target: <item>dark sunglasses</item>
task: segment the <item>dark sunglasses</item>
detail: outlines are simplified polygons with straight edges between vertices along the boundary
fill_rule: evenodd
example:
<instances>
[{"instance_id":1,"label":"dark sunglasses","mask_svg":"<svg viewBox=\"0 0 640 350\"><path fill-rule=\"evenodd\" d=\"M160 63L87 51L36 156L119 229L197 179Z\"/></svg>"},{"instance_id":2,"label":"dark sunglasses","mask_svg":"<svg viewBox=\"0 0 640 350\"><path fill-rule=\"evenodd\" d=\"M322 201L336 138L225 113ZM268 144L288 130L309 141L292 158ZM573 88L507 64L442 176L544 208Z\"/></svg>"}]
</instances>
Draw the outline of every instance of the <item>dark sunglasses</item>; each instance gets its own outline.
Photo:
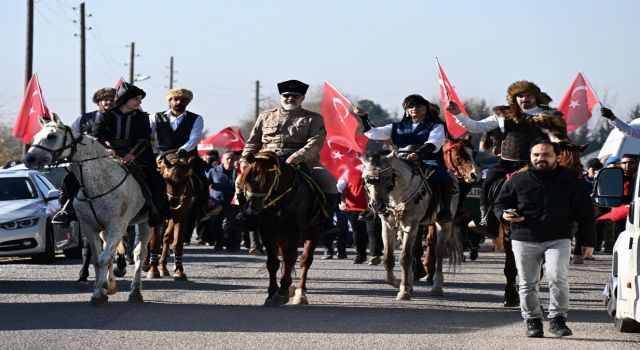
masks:
<instances>
[{"instance_id":1,"label":"dark sunglasses","mask_svg":"<svg viewBox=\"0 0 640 350\"><path fill-rule=\"evenodd\" d=\"M287 98L299 98L303 95L299 94L282 94L282 97Z\"/></svg>"}]
</instances>

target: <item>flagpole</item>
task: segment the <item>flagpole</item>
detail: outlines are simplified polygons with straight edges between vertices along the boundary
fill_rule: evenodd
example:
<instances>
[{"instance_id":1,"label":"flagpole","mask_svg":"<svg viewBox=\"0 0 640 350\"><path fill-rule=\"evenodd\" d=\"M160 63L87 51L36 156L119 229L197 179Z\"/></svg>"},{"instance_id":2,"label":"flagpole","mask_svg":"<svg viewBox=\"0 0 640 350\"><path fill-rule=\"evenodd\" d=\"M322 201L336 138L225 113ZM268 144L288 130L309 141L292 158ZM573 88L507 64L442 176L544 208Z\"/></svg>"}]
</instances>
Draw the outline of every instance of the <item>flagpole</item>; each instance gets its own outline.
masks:
<instances>
[{"instance_id":1,"label":"flagpole","mask_svg":"<svg viewBox=\"0 0 640 350\"><path fill-rule=\"evenodd\" d=\"M591 86L588 80L584 74L583 74L581 70L579 70L580 75L582 76L585 82L591 91L593 91L594 95L595 95L597 100L601 107L604 107L602 103L597 95L595 91Z\"/></svg>"},{"instance_id":2,"label":"flagpole","mask_svg":"<svg viewBox=\"0 0 640 350\"><path fill-rule=\"evenodd\" d=\"M38 79L37 73L34 73L35 78L38 89L38 93L40 94L40 102L43 113L46 111L44 107L44 98L42 94L41 88L39 82L39 77Z\"/></svg>"},{"instance_id":3,"label":"flagpole","mask_svg":"<svg viewBox=\"0 0 640 350\"><path fill-rule=\"evenodd\" d=\"M442 71L441 66L437 57L435 57L436 62L438 67L438 75L441 81L442 80L444 83L443 77L442 79L441 73ZM449 100L450 102L450 97L448 91L445 84L444 86L443 84L443 88L445 96L448 102Z\"/></svg>"}]
</instances>

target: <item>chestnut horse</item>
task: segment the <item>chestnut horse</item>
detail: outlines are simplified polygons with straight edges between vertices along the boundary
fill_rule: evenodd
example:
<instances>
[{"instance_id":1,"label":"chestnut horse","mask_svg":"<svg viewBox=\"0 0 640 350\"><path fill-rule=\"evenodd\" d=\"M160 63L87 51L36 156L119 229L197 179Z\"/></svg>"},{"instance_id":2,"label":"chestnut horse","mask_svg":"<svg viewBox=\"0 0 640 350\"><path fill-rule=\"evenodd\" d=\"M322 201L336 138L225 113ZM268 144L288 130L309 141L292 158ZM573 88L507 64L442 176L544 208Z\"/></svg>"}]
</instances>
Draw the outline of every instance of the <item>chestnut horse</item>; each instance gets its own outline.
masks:
<instances>
[{"instance_id":1,"label":"chestnut horse","mask_svg":"<svg viewBox=\"0 0 640 350\"><path fill-rule=\"evenodd\" d=\"M247 165L239 180L239 187L247 199L244 209L245 215L256 215L258 230L267 254L267 268L269 275L268 293L264 306L278 306L288 303L290 296L290 292L294 291L293 305L308 304L306 293L307 288L306 284L308 271L313 261L313 255L321 233L321 221L325 218L322 194L310 176L290 165L273 153L269 152L261 152L256 155L250 154L245 157ZM293 289L291 274L298 256L298 247L304 241L304 246L300 261L300 278L298 288ZM280 266L279 255L282 256L282 276L279 286L276 277Z\"/></svg>"},{"instance_id":2,"label":"chestnut horse","mask_svg":"<svg viewBox=\"0 0 640 350\"><path fill-rule=\"evenodd\" d=\"M446 169L455 175L459 182L463 182L469 184L477 182L482 178L482 170L475 161L476 153L475 148L471 141L472 139L471 134L464 138L452 139L446 139L443 145L443 153ZM427 228L425 251L424 258L422 262L423 267L427 274L425 279L428 284L432 284L435 271L436 228L436 225L432 223ZM458 203L461 204L465 199L468 191L463 191L460 185L460 193ZM456 231L455 226L452 230Z\"/></svg>"}]
</instances>

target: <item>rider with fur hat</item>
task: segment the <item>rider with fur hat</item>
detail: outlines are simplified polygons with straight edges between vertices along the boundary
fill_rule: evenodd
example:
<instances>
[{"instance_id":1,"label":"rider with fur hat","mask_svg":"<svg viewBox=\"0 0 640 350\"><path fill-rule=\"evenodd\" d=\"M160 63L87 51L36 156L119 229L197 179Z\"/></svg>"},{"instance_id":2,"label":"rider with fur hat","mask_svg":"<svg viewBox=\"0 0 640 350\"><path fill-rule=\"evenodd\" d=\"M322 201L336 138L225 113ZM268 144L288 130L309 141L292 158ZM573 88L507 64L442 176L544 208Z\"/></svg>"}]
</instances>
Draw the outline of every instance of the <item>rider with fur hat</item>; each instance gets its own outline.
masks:
<instances>
[{"instance_id":1,"label":"rider with fur hat","mask_svg":"<svg viewBox=\"0 0 640 350\"><path fill-rule=\"evenodd\" d=\"M120 158L125 165L134 165L144 176L136 176L136 170L132 171L141 184L143 194L150 204L149 226L157 226L163 222L166 215L164 215L166 198L166 186L162 176L158 173L150 142L151 130L148 114L142 111L139 106L146 95L144 91L134 85L124 82L117 88L115 107L106 113L99 116L93 127L93 135L106 146L108 151L112 156Z\"/></svg>"},{"instance_id":2,"label":"rider with fur hat","mask_svg":"<svg viewBox=\"0 0 640 350\"><path fill-rule=\"evenodd\" d=\"M452 101L447 102L445 108L454 115L457 123L472 133L483 133L480 146L481 150L488 151L500 156L498 163L489 171L482 185L482 190L480 201L481 221L472 228L482 231L486 231L486 223L489 204L488 195L490 188L496 180L525 166L529 161L529 152L532 142L540 138L547 139L554 142L563 141L569 141L565 120L560 112L548 106L552 99L533 82L521 80L513 83L508 87L507 96L508 105L495 107L491 116L481 120L474 120L461 113L459 107Z\"/></svg>"},{"instance_id":3,"label":"rider with fur hat","mask_svg":"<svg viewBox=\"0 0 640 350\"><path fill-rule=\"evenodd\" d=\"M406 97L402 104L405 113L401 121L379 127L373 127L364 111L359 108L354 108L354 113L359 116L362 121L365 130L364 135L373 140L391 140L395 146L399 148L401 155L406 155L406 159L417 163L422 168L427 167L435 170L431 178L439 186L441 193L441 208L437 215L437 221L442 223L452 221L452 215L450 210L452 195L453 182L444 165L442 146L446 136L446 129L444 123L439 117L439 108L418 94L413 94Z\"/></svg>"}]
</instances>

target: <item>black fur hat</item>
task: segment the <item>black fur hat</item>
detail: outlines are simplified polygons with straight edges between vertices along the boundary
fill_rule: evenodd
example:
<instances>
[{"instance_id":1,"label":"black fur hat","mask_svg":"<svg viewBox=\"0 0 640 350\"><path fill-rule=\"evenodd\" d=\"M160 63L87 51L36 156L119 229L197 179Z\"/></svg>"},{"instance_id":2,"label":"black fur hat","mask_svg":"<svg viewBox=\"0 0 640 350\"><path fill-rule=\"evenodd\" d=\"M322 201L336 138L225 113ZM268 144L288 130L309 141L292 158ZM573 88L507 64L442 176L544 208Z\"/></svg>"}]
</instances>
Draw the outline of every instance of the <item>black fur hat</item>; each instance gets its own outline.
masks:
<instances>
[{"instance_id":1,"label":"black fur hat","mask_svg":"<svg viewBox=\"0 0 640 350\"><path fill-rule=\"evenodd\" d=\"M118 88L116 92L116 98L115 105L116 103L116 108L121 106L125 104L129 100L137 96L142 96L143 99L146 95L146 92L132 84L126 82L122 82Z\"/></svg>"}]
</instances>

